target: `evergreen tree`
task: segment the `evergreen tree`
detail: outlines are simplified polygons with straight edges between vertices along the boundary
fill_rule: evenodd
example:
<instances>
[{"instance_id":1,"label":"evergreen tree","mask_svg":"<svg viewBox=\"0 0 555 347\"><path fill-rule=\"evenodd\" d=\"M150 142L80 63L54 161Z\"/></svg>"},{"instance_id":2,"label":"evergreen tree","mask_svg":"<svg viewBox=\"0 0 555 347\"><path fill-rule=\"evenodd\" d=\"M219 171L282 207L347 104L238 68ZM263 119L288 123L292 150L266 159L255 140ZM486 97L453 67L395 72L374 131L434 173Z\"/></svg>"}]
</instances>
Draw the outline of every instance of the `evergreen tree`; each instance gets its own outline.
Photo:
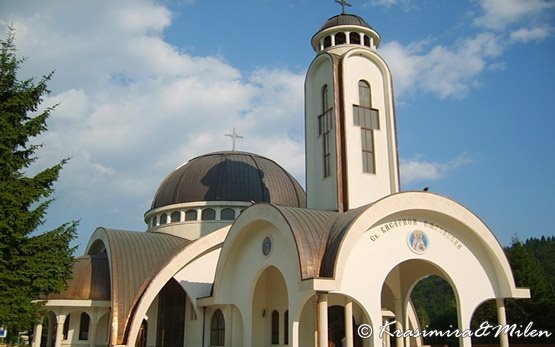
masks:
<instances>
[{"instance_id":1,"label":"evergreen tree","mask_svg":"<svg viewBox=\"0 0 555 347\"><path fill-rule=\"evenodd\" d=\"M35 152L40 146L29 141L46 130L46 121L53 108L39 111L39 106L44 95L48 94L47 84L53 73L44 76L39 80L32 79L18 80L17 73L23 60L16 58L14 40L14 31L10 28L5 40L0 40L1 47L0 58L0 255L0 323L17 336L17 331L28 329L35 320L40 316L42 303L35 300L44 298L46 294L63 290L72 272L74 249L69 245L75 234L76 222L69 222L50 231L39 233L37 229L45 220L46 211L52 200L53 184L58 178L60 170L67 159L34 175L29 175L28 171L31 165L36 159Z\"/></svg>"}]
</instances>

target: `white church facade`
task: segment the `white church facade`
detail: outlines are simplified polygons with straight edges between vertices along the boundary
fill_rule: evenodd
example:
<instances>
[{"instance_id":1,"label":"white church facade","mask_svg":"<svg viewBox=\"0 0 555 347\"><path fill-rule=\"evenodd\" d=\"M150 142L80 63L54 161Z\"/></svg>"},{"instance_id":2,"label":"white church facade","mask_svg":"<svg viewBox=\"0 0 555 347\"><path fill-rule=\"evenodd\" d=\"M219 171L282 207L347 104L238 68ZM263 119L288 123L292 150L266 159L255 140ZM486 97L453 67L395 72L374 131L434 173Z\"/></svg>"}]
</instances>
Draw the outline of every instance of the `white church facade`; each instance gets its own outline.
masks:
<instances>
[{"instance_id":1,"label":"white church facade","mask_svg":"<svg viewBox=\"0 0 555 347\"><path fill-rule=\"evenodd\" d=\"M145 212L146 233L100 228L94 232L84 254L75 265L74 277L66 291L47 297L48 325L36 325L33 346L40 347L42 330L47 329L46 347L87 346L171 347L176 346L291 346L295 347L364 346L422 346L422 339L379 334L381 329L421 330L409 295L418 281L427 276L438 275L449 283L455 292L459 330L469 329L473 313L482 302L496 299L499 324L505 324L504 298L529 298L529 289L517 288L508 262L492 231L475 215L456 201L427 191L400 191L392 79L386 63L377 52L381 36L359 16L343 13L328 19L311 40L316 55L305 77L306 192L292 176L272 160L252 153L231 151L206 154L192 159L168 175L158 188L149 211ZM460 337L460 346L471 346L471 337ZM505 335L501 335L501 346L509 346Z\"/></svg>"}]
</instances>

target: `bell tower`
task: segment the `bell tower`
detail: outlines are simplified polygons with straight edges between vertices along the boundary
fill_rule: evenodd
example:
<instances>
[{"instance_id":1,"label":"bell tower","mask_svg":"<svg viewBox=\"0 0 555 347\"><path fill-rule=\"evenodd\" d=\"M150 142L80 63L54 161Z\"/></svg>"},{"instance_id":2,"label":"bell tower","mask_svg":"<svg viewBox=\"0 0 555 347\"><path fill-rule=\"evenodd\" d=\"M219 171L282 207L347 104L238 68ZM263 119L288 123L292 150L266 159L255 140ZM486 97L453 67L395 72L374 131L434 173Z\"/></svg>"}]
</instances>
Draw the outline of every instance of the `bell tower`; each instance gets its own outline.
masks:
<instances>
[{"instance_id":1,"label":"bell tower","mask_svg":"<svg viewBox=\"0 0 555 347\"><path fill-rule=\"evenodd\" d=\"M388 66L376 51L380 43L380 35L359 16L344 13L345 2L338 2L344 7L342 13L329 19L313 37L311 43L316 55L310 66L305 79L305 121L307 200L307 208L344 211L367 204L399 191L399 174L392 80Z\"/></svg>"}]
</instances>

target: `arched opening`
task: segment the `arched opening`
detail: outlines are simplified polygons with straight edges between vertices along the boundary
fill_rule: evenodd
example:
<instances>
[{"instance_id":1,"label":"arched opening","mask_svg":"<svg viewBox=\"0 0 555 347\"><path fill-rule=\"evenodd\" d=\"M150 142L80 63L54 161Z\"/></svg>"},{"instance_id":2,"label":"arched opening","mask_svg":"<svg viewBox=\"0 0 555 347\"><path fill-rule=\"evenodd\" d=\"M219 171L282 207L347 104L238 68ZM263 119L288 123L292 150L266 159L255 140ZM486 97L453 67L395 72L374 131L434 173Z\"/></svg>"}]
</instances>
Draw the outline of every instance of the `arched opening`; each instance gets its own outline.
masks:
<instances>
[{"instance_id":1,"label":"arched opening","mask_svg":"<svg viewBox=\"0 0 555 347\"><path fill-rule=\"evenodd\" d=\"M288 294L286 284L283 275L276 267L270 266L263 271L258 278L254 291L252 307L252 340L253 346L260 346L285 343L282 335L283 325L280 326L279 312L285 312L288 308Z\"/></svg>"},{"instance_id":2,"label":"arched opening","mask_svg":"<svg viewBox=\"0 0 555 347\"><path fill-rule=\"evenodd\" d=\"M360 34L356 32L352 32L349 34L350 44L360 44Z\"/></svg>"},{"instance_id":3,"label":"arched opening","mask_svg":"<svg viewBox=\"0 0 555 347\"><path fill-rule=\"evenodd\" d=\"M160 216L160 225L162 225L167 224L168 220L168 218L167 213L166 215L165 213Z\"/></svg>"},{"instance_id":4,"label":"arched opening","mask_svg":"<svg viewBox=\"0 0 555 347\"><path fill-rule=\"evenodd\" d=\"M175 279L170 279L160 292L158 300L158 315L156 341L156 347L167 347L182 346L184 342L185 314L186 300L186 296L185 292Z\"/></svg>"},{"instance_id":5,"label":"arched opening","mask_svg":"<svg viewBox=\"0 0 555 347\"><path fill-rule=\"evenodd\" d=\"M326 36L324 39L323 45L324 49L330 47L332 43L331 36Z\"/></svg>"},{"instance_id":6,"label":"arched opening","mask_svg":"<svg viewBox=\"0 0 555 347\"><path fill-rule=\"evenodd\" d=\"M90 317L87 313L83 312L80 317L79 334L79 340L88 340L89 338L89 331Z\"/></svg>"},{"instance_id":7,"label":"arched opening","mask_svg":"<svg viewBox=\"0 0 555 347\"><path fill-rule=\"evenodd\" d=\"M335 34L335 44L338 45L346 44L346 34L342 32L338 32L340 33Z\"/></svg>"},{"instance_id":8,"label":"arched opening","mask_svg":"<svg viewBox=\"0 0 555 347\"><path fill-rule=\"evenodd\" d=\"M458 301L456 292L451 285L451 279L441 268L430 262L419 259L412 259L403 262L394 267L387 276L382 288L381 298L382 316L382 325L387 326L391 334L384 334L384 344L417 346L428 345L458 345L460 341L454 334L448 334L443 332L459 330L458 321ZM428 334L424 337L420 336L402 337L394 336L399 332L408 330L415 331L437 331L437 333Z\"/></svg>"},{"instance_id":9,"label":"arched opening","mask_svg":"<svg viewBox=\"0 0 555 347\"><path fill-rule=\"evenodd\" d=\"M283 336L284 344L287 345L288 345L289 339L289 312L287 309L284 314L283 323L284 328L283 331Z\"/></svg>"},{"instance_id":10,"label":"arched opening","mask_svg":"<svg viewBox=\"0 0 555 347\"><path fill-rule=\"evenodd\" d=\"M71 315L69 314L68 314L65 319L63 326L62 339L64 340L68 340L69 335L69 331L71 319Z\"/></svg>"},{"instance_id":11,"label":"arched opening","mask_svg":"<svg viewBox=\"0 0 555 347\"><path fill-rule=\"evenodd\" d=\"M222 313L219 309L215 311L211 321L210 340L210 346L224 346L225 342L225 321Z\"/></svg>"}]
</instances>

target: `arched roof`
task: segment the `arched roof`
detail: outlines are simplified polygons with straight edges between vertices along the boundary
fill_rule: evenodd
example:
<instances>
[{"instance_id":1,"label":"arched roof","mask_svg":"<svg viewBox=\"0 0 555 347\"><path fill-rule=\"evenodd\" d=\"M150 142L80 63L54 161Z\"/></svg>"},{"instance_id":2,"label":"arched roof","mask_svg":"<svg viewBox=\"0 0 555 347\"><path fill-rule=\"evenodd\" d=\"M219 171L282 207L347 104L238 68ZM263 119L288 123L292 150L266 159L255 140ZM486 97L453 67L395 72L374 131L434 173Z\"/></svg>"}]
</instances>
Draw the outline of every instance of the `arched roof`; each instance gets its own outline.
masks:
<instances>
[{"instance_id":1,"label":"arched roof","mask_svg":"<svg viewBox=\"0 0 555 347\"><path fill-rule=\"evenodd\" d=\"M104 253L99 254L89 255L78 257L73 267L73 275L71 280L69 281L67 289L61 292L48 295L47 300L63 299L76 300L110 300L111 296L110 287L110 275L107 255Z\"/></svg>"},{"instance_id":2,"label":"arched roof","mask_svg":"<svg viewBox=\"0 0 555 347\"><path fill-rule=\"evenodd\" d=\"M153 199L151 207L153 209L174 204L201 201L221 201L266 202L285 206L302 207L306 206L306 194L298 182L284 169L272 160L256 154L244 152L226 151L207 154L192 159L168 175L160 185Z\"/></svg>"},{"instance_id":3,"label":"arched roof","mask_svg":"<svg viewBox=\"0 0 555 347\"><path fill-rule=\"evenodd\" d=\"M190 241L171 235L153 232L138 232L104 228L98 228L91 238L87 251L91 257L97 256L91 253L100 250L107 255L111 276L112 322L114 344L121 344L125 339L126 328L132 316L135 305L152 279L174 255L189 245ZM104 244L104 248L99 246L100 242Z\"/></svg>"}]
</instances>

